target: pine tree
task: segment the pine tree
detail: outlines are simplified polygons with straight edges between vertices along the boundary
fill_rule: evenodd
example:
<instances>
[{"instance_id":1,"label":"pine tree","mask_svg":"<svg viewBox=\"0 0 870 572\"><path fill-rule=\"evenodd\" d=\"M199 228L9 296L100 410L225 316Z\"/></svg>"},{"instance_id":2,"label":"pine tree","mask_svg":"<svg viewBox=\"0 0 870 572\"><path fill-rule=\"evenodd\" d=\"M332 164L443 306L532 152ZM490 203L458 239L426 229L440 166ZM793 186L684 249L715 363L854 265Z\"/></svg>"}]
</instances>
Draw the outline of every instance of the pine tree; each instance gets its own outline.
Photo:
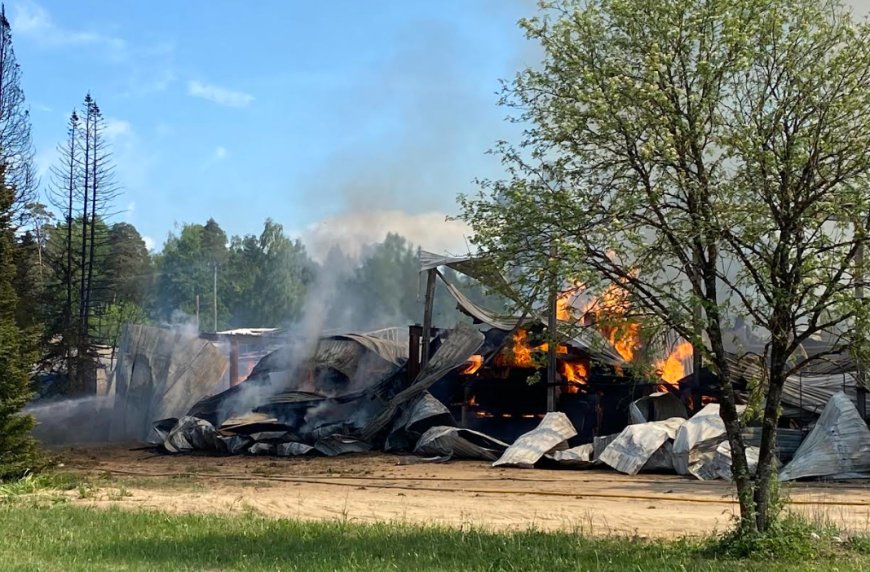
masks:
<instances>
[{"instance_id":1,"label":"pine tree","mask_svg":"<svg viewBox=\"0 0 870 572\"><path fill-rule=\"evenodd\" d=\"M16 269L13 260L13 251L15 247L14 220L15 191L7 186L0 166L0 480L19 477L34 466L36 455L35 443L29 433L33 425L33 418L20 413L30 397L29 372L36 358L30 333L19 328L16 322L17 297L13 285Z\"/></svg>"},{"instance_id":2,"label":"pine tree","mask_svg":"<svg viewBox=\"0 0 870 572\"><path fill-rule=\"evenodd\" d=\"M32 143L30 118L21 84L21 72L13 48L10 24L5 15L5 5L0 5L0 162L6 167L6 180L15 191L13 202L13 223L19 225L26 219L30 205L36 197L37 181L33 158L34 152Z\"/></svg>"}]
</instances>

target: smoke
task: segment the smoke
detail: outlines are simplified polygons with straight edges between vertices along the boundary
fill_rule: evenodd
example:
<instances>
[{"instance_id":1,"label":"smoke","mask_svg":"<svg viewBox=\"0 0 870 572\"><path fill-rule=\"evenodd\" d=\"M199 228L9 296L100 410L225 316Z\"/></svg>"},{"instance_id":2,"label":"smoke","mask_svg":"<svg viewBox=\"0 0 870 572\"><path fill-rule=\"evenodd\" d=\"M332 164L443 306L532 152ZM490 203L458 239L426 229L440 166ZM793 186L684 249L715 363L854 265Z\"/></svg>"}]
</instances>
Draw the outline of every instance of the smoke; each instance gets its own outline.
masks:
<instances>
[{"instance_id":1,"label":"smoke","mask_svg":"<svg viewBox=\"0 0 870 572\"><path fill-rule=\"evenodd\" d=\"M467 238L470 234L470 229L463 221L447 220L448 215L441 211L424 212L415 214L396 209L373 210L369 209L361 209L356 211L344 213L326 218L306 228L302 233L302 239L311 257L318 262L324 262L328 253L334 248L339 248L343 253L352 258L361 258L365 246L380 242L390 233L398 234L430 251L452 253L467 253Z\"/></svg>"},{"instance_id":2,"label":"smoke","mask_svg":"<svg viewBox=\"0 0 870 572\"><path fill-rule=\"evenodd\" d=\"M45 445L54 445L80 443L100 443L109 441L111 414L114 402L114 396L91 396L87 397L33 403L24 409L24 413L33 416L37 423L32 434Z\"/></svg>"}]
</instances>

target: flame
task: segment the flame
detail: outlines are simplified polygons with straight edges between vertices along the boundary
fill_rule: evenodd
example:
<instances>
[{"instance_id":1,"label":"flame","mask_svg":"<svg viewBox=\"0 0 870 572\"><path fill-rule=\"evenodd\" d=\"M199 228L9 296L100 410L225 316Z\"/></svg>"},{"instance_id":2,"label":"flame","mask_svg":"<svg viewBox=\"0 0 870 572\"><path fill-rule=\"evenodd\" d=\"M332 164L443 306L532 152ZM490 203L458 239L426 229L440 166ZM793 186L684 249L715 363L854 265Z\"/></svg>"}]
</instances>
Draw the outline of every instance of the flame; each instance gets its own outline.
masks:
<instances>
[{"instance_id":1,"label":"flame","mask_svg":"<svg viewBox=\"0 0 870 572\"><path fill-rule=\"evenodd\" d=\"M597 320L602 323L599 328L623 359L628 362L633 361L636 351L640 345L640 324L623 319L629 310L628 292L617 283L611 283L599 299L591 302L588 306L587 312L591 312Z\"/></svg>"},{"instance_id":2,"label":"flame","mask_svg":"<svg viewBox=\"0 0 870 572\"><path fill-rule=\"evenodd\" d=\"M685 369L682 362L692 356L693 352L692 344L687 341L681 341L673 350L666 359L656 362L656 368L660 373L660 377L666 384L675 385L686 375Z\"/></svg>"},{"instance_id":3,"label":"flame","mask_svg":"<svg viewBox=\"0 0 870 572\"><path fill-rule=\"evenodd\" d=\"M476 396L473 395L472 394L468 400L466 405L469 406L473 407L477 405L477 403Z\"/></svg>"},{"instance_id":4,"label":"flame","mask_svg":"<svg viewBox=\"0 0 870 572\"><path fill-rule=\"evenodd\" d=\"M581 318L584 312L578 312L571 302L574 297L586 287L582 282L575 282L573 286L560 293L557 298L556 303L556 309L557 319L561 321L575 321L579 315Z\"/></svg>"},{"instance_id":5,"label":"flame","mask_svg":"<svg viewBox=\"0 0 870 572\"><path fill-rule=\"evenodd\" d=\"M529 368L535 367L535 363L532 354L533 348L528 345L526 341L529 333L524 329L518 328L513 335L514 344L509 352L502 352L496 357L495 361L496 365Z\"/></svg>"},{"instance_id":6,"label":"flame","mask_svg":"<svg viewBox=\"0 0 870 572\"><path fill-rule=\"evenodd\" d=\"M629 362L633 361L636 349L640 346L639 335L640 328L639 324L632 322L626 322L616 326L604 328L606 335L613 346L623 359Z\"/></svg>"},{"instance_id":7,"label":"flame","mask_svg":"<svg viewBox=\"0 0 870 572\"><path fill-rule=\"evenodd\" d=\"M567 383L566 392L571 394L578 393L581 385L585 384L588 378L588 366L583 362L570 362L562 361L559 365L559 370L561 374L565 379Z\"/></svg>"},{"instance_id":8,"label":"flame","mask_svg":"<svg viewBox=\"0 0 870 572\"><path fill-rule=\"evenodd\" d=\"M471 356L467 361L467 366L462 370L461 374L467 375L471 375L477 372L482 366L484 362L484 356L477 354Z\"/></svg>"}]
</instances>

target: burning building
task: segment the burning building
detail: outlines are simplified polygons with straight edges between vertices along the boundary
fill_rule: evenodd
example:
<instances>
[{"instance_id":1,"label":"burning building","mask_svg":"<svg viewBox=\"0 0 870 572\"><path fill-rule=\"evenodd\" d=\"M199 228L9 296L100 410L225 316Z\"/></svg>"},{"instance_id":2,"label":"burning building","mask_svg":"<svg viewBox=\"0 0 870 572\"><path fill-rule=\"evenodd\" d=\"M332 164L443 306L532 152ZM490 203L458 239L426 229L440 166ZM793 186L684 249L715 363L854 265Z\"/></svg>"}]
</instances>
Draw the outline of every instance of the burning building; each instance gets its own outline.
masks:
<instances>
[{"instance_id":1,"label":"burning building","mask_svg":"<svg viewBox=\"0 0 870 572\"><path fill-rule=\"evenodd\" d=\"M476 278L475 260L468 258L450 258L422 253L422 271L428 273L427 304L431 303L432 283L439 282L456 301L458 309L470 318L483 331L486 341L480 353L473 355L462 370L440 381L431 390L461 421L462 426L510 440L533 427L550 411L563 411L578 430L576 442L591 442L594 436L611 434L622 429L629 422L629 404L656 391L671 392L690 405L701 404L701 384L692 375L693 354L691 344L675 339L663 356L649 360L649 349L641 342L639 325L625 318L628 309L625 294L613 286L598 297L590 297L578 283L557 295L553 310L560 330L573 333L549 351L549 316L500 317L472 302L439 272L438 267L446 266ZM425 324L411 327L410 344L411 364L424 363L427 344ZM649 369L636 366L642 357L652 362L656 375L650 379ZM438 331L429 325L431 335Z\"/></svg>"}]
</instances>

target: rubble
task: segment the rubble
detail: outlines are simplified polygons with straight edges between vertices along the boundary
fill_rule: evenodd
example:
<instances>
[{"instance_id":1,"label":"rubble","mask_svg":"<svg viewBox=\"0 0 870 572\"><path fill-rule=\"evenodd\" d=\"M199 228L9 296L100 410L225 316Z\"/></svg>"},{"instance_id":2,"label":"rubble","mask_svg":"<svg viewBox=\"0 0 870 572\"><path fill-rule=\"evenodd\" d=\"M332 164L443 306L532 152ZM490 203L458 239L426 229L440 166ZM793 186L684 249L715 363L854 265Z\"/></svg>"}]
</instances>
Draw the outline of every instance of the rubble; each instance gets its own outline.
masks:
<instances>
[{"instance_id":1,"label":"rubble","mask_svg":"<svg viewBox=\"0 0 870 572\"><path fill-rule=\"evenodd\" d=\"M262 358L246 381L215 395L204 397L205 377L215 380L226 366L223 356L212 356L209 344L192 343L184 347L191 364L186 370L165 345L173 340L165 330L129 329L117 388L127 397L138 391L151 397L146 412L120 405L119 428L137 432L144 415L168 414L151 426L150 442L161 446L168 452L210 451L221 454L274 455L284 457L315 455L330 456L379 450L415 454L413 462L442 462L452 459L476 459L491 462L493 467L561 467L577 469L606 466L631 476L643 471L667 471L702 479L731 479L731 454L717 403L710 403L690 418L684 402L672 391L661 391L632 400L625 413L632 423L611 435L580 435L565 412L547 412L535 428L522 434L510 444L478 430L458 426L449 406L428 392L435 383L468 367L470 357L499 350L500 346L471 325L460 325L433 338L434 353L416 375L409 374L407 350L396 341L369 334L346 334L324 337L309 346L289 344ZM810 477L870 476L870 432L847 395L838 392L827 403L812 432L799 448L800 430L783 430L777 454L795 456L781 473L782 480ZM759 428L744 429L750 471L757 465ZM593 442L572 446L572 442L591 438ZM535 415L523 414L522 419L535 419ZM502 418L515 418L507 411Z\"/></svg>"},{"instance_id":2,"label":"rubble","mask_svg":"<svg viewBox=\"0 0 870 572\"><path fill-rule=\"evenodd\" d=\"M652 460L652 466L648 468L657 470L673 468L672 453L670 447L665 447L662 452L654 458L655 454L670 440L674 439L677 429L686 421L679 417L660 421L629 425L605 448L600 457L602 462L621 472L634 476Z\"/></svg>"},{"instance_id":3,"label":"rubble","mask_svg":"<svg viewBox=\"0 0 870 572\"><path fill-rule=\"evenodd\" d=\"M792 460L780 473L780 480L785 481L811 477L845 478L870 477L870 431L853 404L844 392L838 392L832 396L823 410L813 429L797 450Z\"/></svg>"},{"instance_id":4,"label":"rubble","mask_svg":"<svg viewBox=\"0 0 870 572\"><path fill-rule=\"evenodd\" d=\"M415 454L425 456L431 456L494 461L508 448L508 444L477 431L462 428L438 426L430 428L421 436L414 449Z\"/></svg>"},{"instance_id":5,"label":"rubble","mask_svg":"<svg viewBox=\"0 0 870 572\"><path fill-rule=\"evenodd\" d=\"M184 416L191 406L211 391L215 381L222 377L228 366L228 360L213 344L178 330L129 324L124 327L119 347L113 381L115 397L113 417L111 425L111 440L143 440L149 437L154 420Z\"/></svg>"},{"instance_id":6,"label":"rubble","mask_svg":"<svg viewBox=\"0 0 870 572\"><path fill-rule=\"evenodd\" d=\"M631 423L643 423L651 421L662 421L667 419L679 417L684 419L688 418L688 413L686 407L680 399L671 393L666 391L653 393L646 397L633 401L629 407L629 411Z\"/></svg>"},{"instance_id":7,"label":"rubble","mask_svg":"<svg viewBox=\"0 0 870 572\"><path fill-rule=\"evenodd\" d=\"M512 444L493 465L494 467L505 466L513 466L523 468L531 468L544 456L554 450L557 446L562 445L567 449L567 440L577 435L577 432L566 415L560 412L551 412L546 415L537 428L523 435Z\"/></svg>"}]
</instances>

